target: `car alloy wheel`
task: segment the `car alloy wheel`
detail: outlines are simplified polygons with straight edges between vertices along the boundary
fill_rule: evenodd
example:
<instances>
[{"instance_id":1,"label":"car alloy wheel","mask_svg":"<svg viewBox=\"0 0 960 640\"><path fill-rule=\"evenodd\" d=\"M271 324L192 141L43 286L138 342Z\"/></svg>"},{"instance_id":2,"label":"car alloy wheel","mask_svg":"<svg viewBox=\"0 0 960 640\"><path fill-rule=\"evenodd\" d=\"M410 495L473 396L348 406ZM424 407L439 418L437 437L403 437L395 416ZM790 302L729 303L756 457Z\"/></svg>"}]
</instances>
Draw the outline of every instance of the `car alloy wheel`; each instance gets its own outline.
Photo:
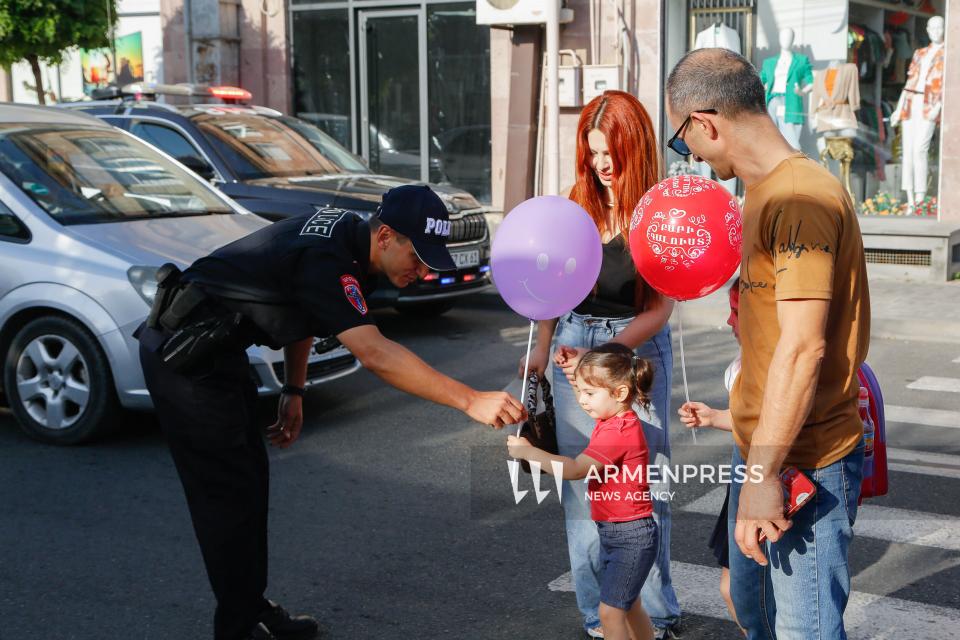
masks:
<instances>
[{"instance_id":1,"label":"car alloy wheel","mask_svg":"<svg viewBox=\"0 0 960 640\"><path fill-rule=\"evenodd\" d=\"M88 365L77 347L63 336L53 335L42 335L33 339L22 352L16 366L16 382L19 398L23 408L34 420L45 428L55 430L70 428L81 418L90 401L90 378Z\"/></svg>"}]
</instances>

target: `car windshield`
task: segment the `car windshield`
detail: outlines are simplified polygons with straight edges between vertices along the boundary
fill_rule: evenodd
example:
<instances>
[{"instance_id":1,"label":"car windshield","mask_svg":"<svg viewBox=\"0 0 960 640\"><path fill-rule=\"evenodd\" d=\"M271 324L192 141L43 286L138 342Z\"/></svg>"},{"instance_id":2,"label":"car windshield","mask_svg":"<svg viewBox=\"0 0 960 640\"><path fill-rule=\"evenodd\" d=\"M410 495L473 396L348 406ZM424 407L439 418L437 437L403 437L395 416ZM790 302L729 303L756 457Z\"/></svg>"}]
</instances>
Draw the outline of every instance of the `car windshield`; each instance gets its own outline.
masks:
<instances>
[{"instance_id":1,"label":"car windshield","mask_svg":"<svg viewBox=\"0 0 960 640\"><path fill-rule=\"evenodd\" d=\"M231 166L241 180L277 177L287 177L369 172L366 166L356 157L312 124L290 117L271 117L249 111L218 109L209 109L191 117L193 121Z\"/></svg>"},{"instance_id":2,"label":"car windshield","mask_svg":"<svg viewBox=\"0 0 960 640\"><path fill-rule=\"evenodd\" d=\"M72 125L31 125L0 124L0 170L44 210L63 224L84 224L146 218L233 213L230 208L199 180L146 145L118 130Z\"/></svg>"}]
</instances>

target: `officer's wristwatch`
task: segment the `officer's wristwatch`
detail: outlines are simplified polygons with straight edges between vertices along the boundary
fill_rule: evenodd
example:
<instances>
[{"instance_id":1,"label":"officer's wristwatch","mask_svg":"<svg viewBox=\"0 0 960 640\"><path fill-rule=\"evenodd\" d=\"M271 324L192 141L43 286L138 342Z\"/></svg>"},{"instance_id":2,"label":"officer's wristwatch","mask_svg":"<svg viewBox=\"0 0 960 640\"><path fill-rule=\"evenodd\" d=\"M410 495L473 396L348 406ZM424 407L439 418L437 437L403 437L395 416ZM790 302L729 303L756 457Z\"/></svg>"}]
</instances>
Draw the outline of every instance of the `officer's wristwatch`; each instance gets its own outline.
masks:
<instances>
[{"instance_id":1,"label":"officer's wristwatch","mask_svg":"<svg viewBox=\"0 0 960 640\"><path fill-rule=\"evenodd\" d=\"M305 389L303 388L288 384L284 384L281 389L281 394L286 395L293 395L298 396L302 398L305 394Z\"/></svg>"}]
</instances>

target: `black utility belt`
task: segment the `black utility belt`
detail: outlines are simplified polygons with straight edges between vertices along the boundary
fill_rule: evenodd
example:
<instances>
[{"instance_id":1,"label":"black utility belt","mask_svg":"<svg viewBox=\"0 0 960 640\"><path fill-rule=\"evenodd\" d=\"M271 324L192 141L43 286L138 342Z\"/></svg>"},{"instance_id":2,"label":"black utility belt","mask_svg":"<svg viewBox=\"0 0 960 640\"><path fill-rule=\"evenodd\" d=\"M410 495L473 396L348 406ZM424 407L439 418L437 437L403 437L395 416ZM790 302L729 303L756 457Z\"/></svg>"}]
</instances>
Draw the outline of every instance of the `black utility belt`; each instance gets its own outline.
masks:
<instances>
[{"instance_id":1,"label":"black utility belt","mask_svg":"<svg viewBox=\"0 0 960 640\"><path fill-rule=\"evenodd\" d=\"M146 323L147 327L168 335L157 352L163 362L175 371L187 371L208 358L228 344L243 320L242 314L225 309L196 283L182 283L181 278L182 272L175 265L168 263L159 268L157 276L158 290Z\"/></svg>"}]
</instances>

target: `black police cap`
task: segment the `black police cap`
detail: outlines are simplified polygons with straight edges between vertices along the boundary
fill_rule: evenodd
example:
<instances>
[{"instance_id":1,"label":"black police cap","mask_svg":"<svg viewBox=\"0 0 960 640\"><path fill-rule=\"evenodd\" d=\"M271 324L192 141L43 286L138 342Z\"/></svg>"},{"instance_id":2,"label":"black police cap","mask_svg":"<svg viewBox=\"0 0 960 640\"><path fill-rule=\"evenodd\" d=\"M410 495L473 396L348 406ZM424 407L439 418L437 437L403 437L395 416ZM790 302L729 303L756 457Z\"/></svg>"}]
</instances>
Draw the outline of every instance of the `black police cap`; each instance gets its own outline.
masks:
<instances>
[{"instance_id":1,"label":"black police cap","mask_svg":"<svg viewBox=\"0 0 960 640\"><path fill-rule=\"evenodd\" d=\"M446 246L451 230L451 225L446 207L440 198L427 185L404 185L390 190L383 196L377 215L383 223L410 239L418 256L424 264L437 271L448 271L457 268Z\"/></svg>"}]
</instances>

